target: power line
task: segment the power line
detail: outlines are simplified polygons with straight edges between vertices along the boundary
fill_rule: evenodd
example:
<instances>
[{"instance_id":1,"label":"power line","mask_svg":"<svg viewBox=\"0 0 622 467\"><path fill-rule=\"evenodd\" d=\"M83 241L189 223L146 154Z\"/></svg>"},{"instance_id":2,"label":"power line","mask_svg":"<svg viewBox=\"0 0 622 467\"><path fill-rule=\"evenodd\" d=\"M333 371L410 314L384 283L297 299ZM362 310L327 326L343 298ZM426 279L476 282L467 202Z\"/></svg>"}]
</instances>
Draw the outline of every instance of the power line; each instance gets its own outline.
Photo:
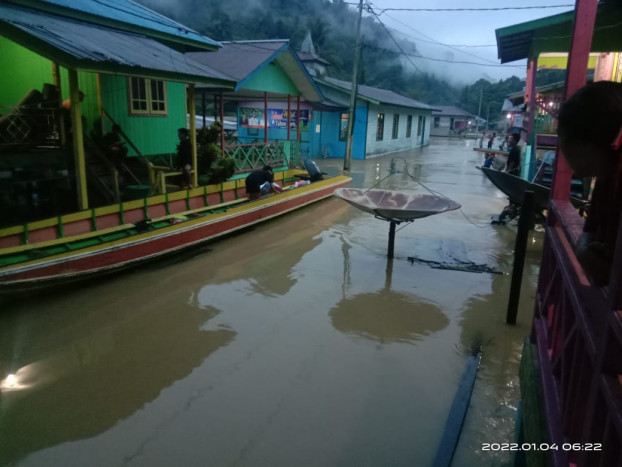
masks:
<instances>
[{"instance_id":1,"label":"power line","mask_svg":"<svg viewBox=\"0 0 622 467\"><path fill-rule=\"evenodd\" d=\"M409 55L404 52L401 46L393 36L388 29L373 10L371 6L368 3L366 6L367 11L373 15L377 20L385 31L389 37L395 44L398 49L407 59L411 64L419 73L423 73L411 59Z\"/></svg>"},{"instance_id":2,"label":"power line","mask_svg":"<svg viewBox=\"0 0 622 467\"><path fill-rule=\"evenodd\" d=\"M528 6L485 8L384 8L380 10L379 16L388 11L399 11L422 12L451 12L474 11L494 11L517 10L540 9L563 8L574 8L575 4L564 4L562 5L529 6ZM354 5L356 3L349 2L343 2L347 4Z\"/></svg>"},{"instance_id":3,"label":"power line","mask_svg":"<svg viewBox=\"0 0 622 467\"><path fill-rule=\"evenodd\" d=\"M434 39L415 29L411 26L404 22L390 15L386 15L387 17L396 22L416 33L431 40L426 40L418 38L412 38L415 40L422 42L430 43L443 46L450 47L497 47L497 44L474 45L464 44L449 44L443 43Z\"/></svg>"},{"instance_id":4,"label":"power line","mask_svg":"<svg viewBox=\"0 0 622 467\"><path fill-rule=\"evenodd\" d=\"M457 61L442 59L428 57L420 55L410 54L402 51L398 52L391 50L371 45L365 44L365 47L379 51L384 52L389 52L394 54L403 55L409 57L413 57L428 60L448 63L457 64L469 64L481 66L492 67L513 68L517 68L524 69L524 66L516 65L494 64L493 63L489 64L473 62L465 61Z\"/></svg>"},{"instance_id":5,"label":"power line","mask_svg":"<svg viewBox=\"0 0 622 467\"><path fill-rule=\"evenodd\" d=\"M447 47L455 50L466 55L469 55L475 58L491 63L497 63L490 60L485 59L469 52L464 51L457 49L453 46L448 44L444 44L438 41L433 38L422 33L416 30L410 26L396 19L391 16L387 15L388 17L397 22L416 33L421 35L431 40L432 41L427 41L419 39L411 38L416 41L419 40Z\"/></svg>"},{"instance_id":6,"label":"power line","mask_svg":"<svg viewBox=\"0 0 622 467\"><path fill-rule=\"evenodd\" d=\"M452 12L475 11L493 11L516 10L544 9L557 8L574 8L575 4L569 4L565 5L536 6L518 7L509 7L487 8L441 8L435 9L413 8L386 8L381 10L380 15L387 11L399 11L422 12Z\"/></svg>"},{"instance_id":7,"label":"power line","mask_svg":"<svg viewBox=\"0 0 622 467\"><path fill-rule=\"evenodd\" d=\"M389 31L386 26L379 17L379 15L375 12L370 4L366 4L367 11L373 15L380 24L391 39L395 44L399 51L419 73L423 73L415 64L410 57L414 57L434 61L458 64L469 64L481 66L498 67L509 68L507 67L518 68L524 68L524 67L513 65L505 65L492 62L476 56L467 52L459 51L468 55L471 55L481 60L488 61L489 64L464 61L455 61L426 57L419 55L409 54L405 52L397 41ZM387 49L379 48L377 49L380 50L395 53L395 51L391 51ZM376 48L373 46L366 46L369 48Z\"/></svg>"}]
</instances>

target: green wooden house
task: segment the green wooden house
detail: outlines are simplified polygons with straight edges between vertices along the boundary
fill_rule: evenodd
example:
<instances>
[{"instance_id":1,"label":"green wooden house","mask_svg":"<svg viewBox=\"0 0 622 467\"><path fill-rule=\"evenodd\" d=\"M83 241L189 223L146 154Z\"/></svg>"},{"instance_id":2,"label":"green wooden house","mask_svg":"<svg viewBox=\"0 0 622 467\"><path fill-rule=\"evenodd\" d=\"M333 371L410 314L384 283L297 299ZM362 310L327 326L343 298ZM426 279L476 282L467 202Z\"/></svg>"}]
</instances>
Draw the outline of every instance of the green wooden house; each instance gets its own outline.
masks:
<instances>
[{"instance_id":1,"label":"green wooden house","mask_svg":"<svg viewBox=\"0 0 622 467\"><path fill-rule=\"evenodd\" d=\"M2 224L59 214L120 200L119 179L132 187L148 185L149 161L158 155L174 153L178 142L176 129L187 126L186 114L194 112L194 84L199 83L226 89L234 87L233 80L224 74L190 59L183 53L190 51L213 51L221 47L218 43L129 0L117 0L113 3L93 0L15 0L0 3L0 63L4 72L0 75L0 208L5 212L19 212L20 218L4 217ZM129 150L125 170L105 161L97 147L97 138L109 131L114 122L118 124Z\"/></svg>"},{"instance_id":2,"label":"green wooden house","mask_svg":"<svg viewBox=\"0 0 622 467\"><path fill-rule=\"evenodd\" d=\"M221 144L226 155L236 158L236 169L242 177L245 171L267 164L277 167L296 163L301 149L308 155L308 146L316 131L321 131L312 124L313 113L324 108L323 97L318 87L287 40L261 40L251 41L222 42L222 48L215 52L192 52L187 54L191 59L222 72L235 79L235 89L224 90L213 85L197 85L197 90L204 102L214 102L213 110L214 116L224 120L226 108L229 115L233 114L237 127L237 139L226 141L223 131ZM199 104L200 109L207 106Z\"/></svg>"}]
</instances>

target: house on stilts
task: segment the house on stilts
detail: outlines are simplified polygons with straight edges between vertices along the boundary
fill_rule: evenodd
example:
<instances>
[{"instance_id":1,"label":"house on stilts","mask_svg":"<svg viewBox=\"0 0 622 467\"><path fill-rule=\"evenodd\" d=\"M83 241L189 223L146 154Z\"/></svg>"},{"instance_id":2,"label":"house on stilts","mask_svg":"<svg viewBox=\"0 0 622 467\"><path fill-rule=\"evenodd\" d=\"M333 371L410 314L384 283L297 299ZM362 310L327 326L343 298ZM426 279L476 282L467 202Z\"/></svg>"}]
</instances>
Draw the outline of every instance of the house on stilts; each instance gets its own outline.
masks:
<instances>
[{"instance_id":1,"label":"house on stilts","mask_svg":"<svg viewBox=\"0 0 622 467\"><path fill-rule=\"evenodd\" d=\"M584 219L569 201L572 173L562 153L557 149L554 177L531 332L525 344L521 366L521 397L520 442L532 449L517 453L516 465L591 466L609 466L622 464L622 324L620 312L622 305L622 227L613 224L608 232L614 243L609 281L604 286L597 284L584 270L574 249L583 229ZM537 100L535 81L537 70L553 60L567 69L563 100L585 85L591 53L597 53L594 80L622 81L622 37L619 33L619 25L622 20L622 5L616 1L578 0L574 11L502 28L496 31L499 57L503 63L527 58L526 105L524 123L528 143L534 145L541 138L535 125L539 111L545 111ZM622 198L622 172L611 174L617 181L615 193L611 193L611 200ZM555 135L547 134L549 144L556 141ZM602 209L601 205L592 205L589 209ZM613 219L621 213L609 212ZM555 119L555 111L548 114Z\"/></svg>"}]
</instances>

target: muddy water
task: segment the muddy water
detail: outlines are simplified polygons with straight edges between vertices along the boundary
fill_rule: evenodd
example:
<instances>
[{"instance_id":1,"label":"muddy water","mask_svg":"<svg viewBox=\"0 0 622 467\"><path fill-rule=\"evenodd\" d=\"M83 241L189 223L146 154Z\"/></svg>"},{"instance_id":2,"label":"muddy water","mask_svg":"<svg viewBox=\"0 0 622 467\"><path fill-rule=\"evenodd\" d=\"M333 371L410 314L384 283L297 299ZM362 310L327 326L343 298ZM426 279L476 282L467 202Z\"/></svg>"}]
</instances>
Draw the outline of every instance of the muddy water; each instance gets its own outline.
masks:
<instances>
[{"instance_id":1,"label":"muddy water","mask_svg":"<svg viewBox=\"0 0 622 467\"><path fill-rule=\"evenodd\" d=\"M388 223L357 210L338 199L330 199L188 254L175 263L164 263L58 293L3 304L0 314L0 379L13 374L10 384L3 380L0 402L0 465L54 466L232 466L426 466L433 460L472 345L482 344L484 351L454 465L504 465L510 462L508 454L483 452L481 443L513 441L519 394L518 367L522 343L529 330L542 236L534 232L529 248L517 326L506 326L505 321L516 226L490 226L490 215L500 212L506 200L474 166L482 163L469 140L434 140L430 148L352 163L353 186L439 192L462 204L462 209L397 226L394 261L387 261ZM469 261L486 265L501 274L442 269L436 265L462 266ZM319 164L326 172L338 172L343 161L320 160ZM390 176L390 160L395 156L396 172Z\"/></svg>"}]
</instances>

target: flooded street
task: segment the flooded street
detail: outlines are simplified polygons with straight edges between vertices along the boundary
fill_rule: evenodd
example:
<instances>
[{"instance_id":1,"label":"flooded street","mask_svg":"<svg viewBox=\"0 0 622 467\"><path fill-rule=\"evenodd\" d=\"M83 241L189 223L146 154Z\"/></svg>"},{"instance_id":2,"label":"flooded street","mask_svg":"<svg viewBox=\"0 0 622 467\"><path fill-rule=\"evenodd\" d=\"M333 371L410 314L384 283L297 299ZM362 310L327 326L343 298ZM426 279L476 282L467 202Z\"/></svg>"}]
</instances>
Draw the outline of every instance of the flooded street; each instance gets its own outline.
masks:
<instances>
[{"instance_id":1,"label":"flooded street","mask_svg":"<svg viewBox=\"0 0 622 467\"><path fill-rule=\"evenodd\" d=\"M13 373L12 387L4 379L0 399L0 465L56 466L428 466L433 461L466 360L474 345L483 345L483 354L463 431L453 465L510 465L509 453L482 452L482 443L514 441L519 397L518 368L523 341L529 332L543 234L531 232L517 324L509 327L505 321L510 286L516 225L491 226L490 216L499 213L508 200L474 166L483 163L473 140L432 139L432 145L417 151L352 162L353 187L407 190L428 193L421 184L462 204L462 209L398 225L394 261L387 261L388 224L334 197L197 250L174 262L161 263L62 292L3 304L0 313L0 380ZM469 261L487 266L500 274L438 268L438 264L459 268ZM321 169L333 174L343 166L343 160L318 160ZM390 173L391 159L395 158L396 175Z\"/></svg>"}]
</instances>

